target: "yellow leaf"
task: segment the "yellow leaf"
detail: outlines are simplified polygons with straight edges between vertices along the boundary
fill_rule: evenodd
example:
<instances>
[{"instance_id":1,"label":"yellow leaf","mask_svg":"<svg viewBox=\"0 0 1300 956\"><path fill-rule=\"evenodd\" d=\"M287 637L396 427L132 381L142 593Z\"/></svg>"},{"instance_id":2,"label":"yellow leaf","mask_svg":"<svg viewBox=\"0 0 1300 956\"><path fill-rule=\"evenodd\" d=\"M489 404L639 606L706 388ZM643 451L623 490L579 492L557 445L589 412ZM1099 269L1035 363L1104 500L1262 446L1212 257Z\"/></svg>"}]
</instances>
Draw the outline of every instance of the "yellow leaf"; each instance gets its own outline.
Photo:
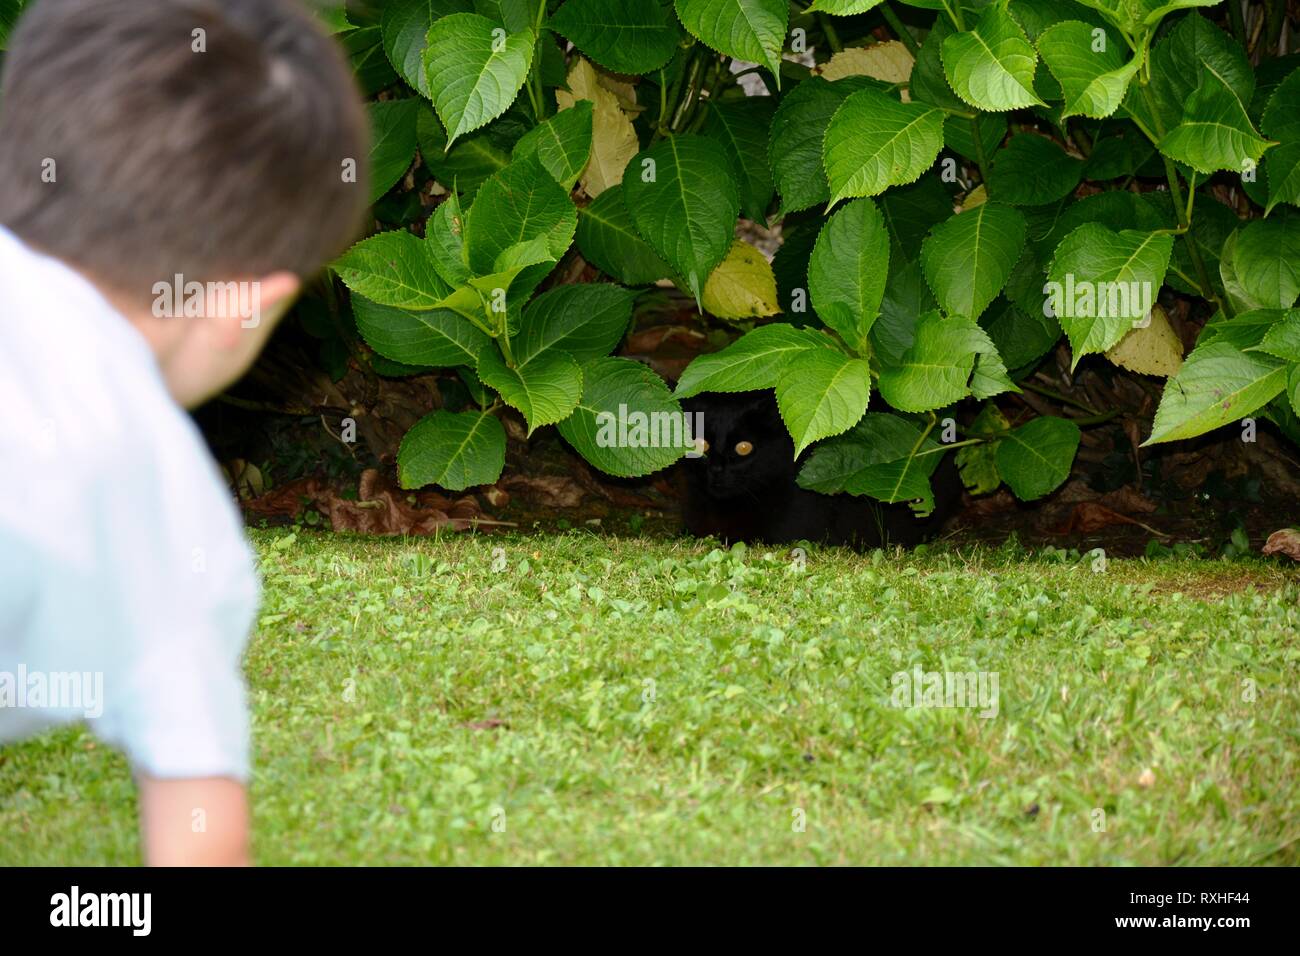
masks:
<instances>
[{"instance_id":1,"label":"yellow leaf","mask_svg":"<svg viewBox=\"0 0 1300 956\"><path fill-rule=\"evenodd\" d=\"M567 82L569 90L556 90L557 103L560 109L571 108L579 99L593 102L593 139L590 159L580 178L584 191L593 198L612 186L621 183L624 169L640 147L631 121L620 108L617 95L601 84L595 70L587 60L579 57L569 72Z\"/></svg>"},{"instance_id":2,"label":"yellow leaf","mask_svg":"<svg viewBox=\"0 0 1300 956\"><path fill-rule=\"evenodd\" d=\"M867 76L889 83L908 83L915 60L905 45L899 41L892 40L861 47L849 47L835 54L815 72L831 82L849 76Z\"/></svg>"},{"instance_id":3,"label":"yellow leaf","mask_svg":"<svg viewBox=\"0 0 1300 956\"><path fill-rule=\"evenodd\" d=\"M702 308L720 318L738 320L772 315L779 312L775 279L771 266L761 252L741 240L736 240L725 258L709 276L701 297Z\"/></svg>"},{"instance_id":4,"label":"yellow leaf","mask_svg":"<svg viewBox=\"0 0 1300 956\"><path fill-rule=\"evenodd\" d=\"M968 193L961 205L962 211L970 210L977 207L987 201L987 196L985 184L981 184Z\"/></svg>"},{"instance_id":5,"label":"yellow leaf","mask_svg":"<svg viewBox=\"0 0 1300 956\"><path fill-rule=\"evenodd\" d=\"M1161 306L1155 305L1152 310L1149 325L1132 329L1105 354L1113 363L1140 374L1168 377L1174 375L1181 367L1183 360L1182 344Z\"/></svg>"}]
</instances>

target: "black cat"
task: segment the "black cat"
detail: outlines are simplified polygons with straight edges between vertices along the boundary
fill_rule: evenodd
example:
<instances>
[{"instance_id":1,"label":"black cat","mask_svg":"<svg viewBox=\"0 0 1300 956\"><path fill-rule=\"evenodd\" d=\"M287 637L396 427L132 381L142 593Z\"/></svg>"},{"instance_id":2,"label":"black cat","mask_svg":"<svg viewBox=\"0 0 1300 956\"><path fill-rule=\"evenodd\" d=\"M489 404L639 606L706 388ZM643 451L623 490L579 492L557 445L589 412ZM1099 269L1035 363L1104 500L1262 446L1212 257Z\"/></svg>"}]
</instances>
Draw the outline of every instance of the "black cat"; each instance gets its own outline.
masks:
<instances>
[{"instance_id":1,"label":"black cat","mask_svg":"<svg viewBox=\"0 0 1300 956\"><path fill-rule=\"evenodd\" d=\"M795 481L802 462L793 460L794 446L778 410L772 390L731 394L709 393L684 401L686 411L701 414L707 449L703 457L685 459L681 466L686 471L685 524L694 536L715 536L726 542L786 543L803 539L864 549L897 544L910 547L934 535L959 505L961 484L950 456L938 467L933 478L936 506L930 517L919 520L905 503L889 505L849 494L825 495L800 488Z\"/></svg>"}]
</instances>

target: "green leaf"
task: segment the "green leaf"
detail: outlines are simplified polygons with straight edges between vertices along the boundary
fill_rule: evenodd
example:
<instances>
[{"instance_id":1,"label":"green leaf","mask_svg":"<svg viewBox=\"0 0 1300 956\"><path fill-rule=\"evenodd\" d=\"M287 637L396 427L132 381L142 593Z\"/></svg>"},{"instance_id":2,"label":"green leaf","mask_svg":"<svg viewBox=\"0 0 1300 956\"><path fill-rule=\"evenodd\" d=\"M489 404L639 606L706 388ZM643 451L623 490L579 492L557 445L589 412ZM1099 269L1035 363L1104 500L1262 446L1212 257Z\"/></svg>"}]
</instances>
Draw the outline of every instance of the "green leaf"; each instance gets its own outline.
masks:
<instances>
[{"instance_id":1,"label":"green leaf","mask_svg":"<svg viewBox=\"0 0 1300 956\"><path fill-rule=\"evenodd\" d=\"M1048 352L1061 336L1062 331L1055 318L1043 315L1041 308L1027 313L1011 303L1002 303L1000 308L996 306L981 319L981 324L988 334L1003 361L1013 370L1024 370Z\"/></svg>"},{"instance_id":2,"label":"green leaf","mask_svg":"<svg viewBox=\"0 0 1300 956\"><path fill-rule=\"evenodd\" d=\"M427 98L430 93L427 76L423 66L423 54L430 28L436 19L454 13L472 12L472 4L465 0L389 0L382 13L381 27L384 49L392 65L407 82Z\"/></svg>"},{"instance_id":3,"label":"green leaf","mask_svg":"<svg viewBox=\"0 0 1300 956\"><path fill-rule=\"evenodd\" d=\"M1181 121L1185 105L1201 81L1202 73L1208 68L1221 76L1243 104L1251 103L1255 82L1254 73L1243 49L1232 37L1200 15L1193 14L1180 19L1152 51L1150 65L1149 104L1139 87L1131 87L1125 110L1138 116L1153 134L1171 129Z\"/></svg>"},{"instance_id":4,"label":"green leaf","mask_svg":"<svg viewBox=\"0 0 1300 956\"><path fill-rule=\"evenodd\" d=\"M934 504L929 478L946 450L916 424L893 414L868 412L855 427L845 434L832 438L815 448L802 468L797 480L800 487L829 494L844 492L867 496L891 503L906 501L920 502L919 512L928 513Z\"/></svg>"},{"instance_id":5,"label":"green leaf","mask_svg":"<svg viewBox=\"0 0 1300 956\"><path fill-rule=\"evenodd\" d=\"M881 213L870 199L862 199L846 205L828 219L819 234L809 262L808 287L814 309L825 325L835 331L856 354L864 357L870 354L869 331L878 315L888 276L890 241Z\"/></svg>"},{"instance_id":6,"label":"green leaf","mask_svg":"<svg viewBox=\"0 0 1300 956\"><path fill-rule=\"evenodd\" d=\"M1025 245L1026 222L1023 216L1014 208L998 203L986 202L974 208L953 216L936 227L922 245L921 260L926 279L945 312L977 319L1005 285Z\"/></svg>"},{"instance_id":7,"label":"green leaf","mask_svg":"<svg viewBox=\"0 0 1300 956\"><path fill-rule=\"evenodd\" d=\"M963 101L982 110L994 112L1044 105L1035 92L1033 82L1038 55L1020 27L1002 5L991 5L985 8L973 30L954 34L944 39L941 50L945 73L952 88Z\"/></svg>"},{"instance_id":8,"label":"green leaf","mask_svg":"<svg viewBox=\"0 0 1300 956\"><path fill-rule=\"evenodd\" d=\"M571 41L587 57L614 73L637 75L652 72L666 65L676 52L678 37L677 25L658 3L645 0L567 0L549 20L549 27Z\"/></svg>"},{"instance_id":9,"label":"green leaf","mask_svg":"<svg viewBox=\"0 0 1300 956\"><path fill-rule=\"evenodd\" d=\"M773 73L779 87L781 56L786 34L789 10L786 0L674 0L679 19L691 34L716 51L738 59L764 65Z\"/></svg>"},{"instance_id":10,"label":"green leaf","mask_svg":"<svg viewBox=\"0 0 1300 956\"><path fill-rule=\"evenodd\" d=\"M605 473L621 477L639 477L668 467L693 447L684 414L661 378L644 364L627 359L606 357L592 360L583 366L583 392L575 412L558 425L561 436L591 464Z\"/></svg>"},{"instance_id":11,"label":"green leaf","mask_svg":"<svg viewBox=\"0 0 1300 956\"><path fill-rule=\"evenodd\" d=\"M1263 307L1288 309L1294 305L1300 293L1300 215L1286 208L1279 214L1246 224L1237 235L1234 257L1235 274L1245 294Z\"/></svg>"},{"instance_id":12,"label":"green leaf","mask_svg":"<svg viewBox=\"0 0 1300 956\"><path fill-rule=\"evenodd\" d=\"M359 332L372 349L386 358L409 365L433 367L454 367L460 365L475 365L480 354L489 348L490 340L484 332L454 312L444 309L418 312L382 305L355 294L352 298L353 310Z\"/></svg>"},{"instance_id":13,"label":"green leaf","mask_svg":"<svg viewBox=\"0 0 1300 956\"><path fill-rule=\"evenodd\" d=\"M705 392L738 392L774 388L782 373L798 355L816 349L834 349L833 342L816 330L796 328L785 324L774 324L756 328L720 351L695 358L682 373L675 390L676 397L684 399Z\"/></svg>"},{"instance_id":14,"label":"green leaf","mask_svg":"<svg viewBox=\"0 0 1300 956\"><path fill-rule=\"evenodd\" d=\"M492 20L476 14L458 13L438 19L430 28L424 62L430 96L452 144L463 135L483 126L506 111L523 85L531 66L536 38L530 30L508 34Z\"/></svg>"},{"instance_id":15,"label":"green leaf","mask_svg":"<svg viewBox=\"0 0 1300 956\"><path fill-rule=\"evenodd\" d=\"M583 375L580 365L571 355L557 351L543 352L513 367L505 365L497 349L484 349L476 370L484 383L498 392L503 400L523 414L528 425L529 437L538 427L559 422L568 417L576 407L582 392Z\"/></svg>"},{"instance_id":16,"label":"green leaf","mask_svg":"<svg viewBox=\"0 0 1300 956\"><path fill-rule=\"evenodd\" d=\"M979 495L993 493L1003 482L996 466L996 454L1000 441L993 440L957 449L954 460L964 485L972 494ZM1010 429L1010 423L995 404L987 403L964 433L973 436L987 435Z\"/></svg>"},{"instance_id":17,"label":"green leaf","mask_svg":"<svg viewBox=\"0 0 1300 956\"><path fill-rule=\"evenodd\" d=\"M746 97L718 102L709 101L705 122L701 129L703 134L718 141L727 152L739 187L742 211L746 217L760 224L766 224L766 211L774 193L773 179L767 156L768 135L775 109L775 100L771 97Z\"/></svg>"},{"instance_id":18,"label":"green leaf","mask_svg":"<svg viewBox=\"0 0 1300 956\"><path fill-rule=\"evenodd\" d=\"M1257 164L1271 144L1256 132L1241 101L1219 74L1209 67L1202 67L1200 84L1186 101L1181 122L1159 141L1158 148L1165 155L1202 173L1229 170L1239 173Z\"/></svg>"},{"instance_id":19,"label":"green leaf","mask_svg":"<svg viewBox=\"0 0 1300 956\"><path fill-rule=\"evenodd\" d=\"M419 420L405 435L399 448L397 462L401 488L417 489L433 483L453 492L496 482L504 465L506 442L505 432L499 420L486 412L461 412L436 411Z\"/></svg>"},{"instance_id":20,"label":"green leaf","mask_svg":"<svg viewBox=\"0 0 1300 956\"><path fill-rule=\"evenodd\" d=\"M1136 323L1145 320L1164 281L1172 248L1173 236L1133 230L1114 231L1098 223L1085 223L1066 237L1058 247L1049 271L1049 294L1053 304L1052 310L1069 338L1073 352L1072 368L1086 354L1104 352L1116 344Z\"/></svg>"},{"instance_id":21,"label":"green leaf","mask_svg":"<svg viewBox=\"0 0 1300 956\"><path fill-rule=\"evenodd\" d=\"M708 276L729 252L739 211L739 193L724 150L716 141L697 135L670 136L633 157L623 183L624 199L636 229L654 251L676 270L698 302Z\"/></svg>"},{"instance_id":22,"label":"green leaf","mask_svg":"<svg viewBox=\"0 0 1300 956\"><path fill-rule=\"evenodd\" d=\"M634 294L618 286L606 283L584 283L558 286L539 295L525 307L519 337L513 348L516 360L525 363L546 352L556 350L566 352L580 361L606 356L620 344L631 322Z\"/></svg>"},{"instance_id":23,"label":"green leaf","mask_svg":"<svg viewBox=\"0 0 1300 956\"><path fill-rule=\"evenodd\" d=\"M849 77L833 82L814 76L799 83L783 96L771 121L768 152L774 182L781 199L781 211L783 215L830 201L830 191L822 160L823 139L830 121L844 100L858 90L881 86L868 77Z\"/></svg>"},{"instance_id":24,"label":"green leaf","mask_svg":"<svg viewBox=\"0 0 1300 956\"><path fill-rule=\"evenodd\" d=\"M593 103L579 99L572 108L560 111L553 117L540 124L518 141L514 148L513 159L517 160L536 154L543 166L566 191L572 190L589 159L592 146Z\"/></svg>"},{"instance_id":25,"label":"green leaf","mask_svg":"<svg viewBox=\"0 0 1300 956\"><path fill-rule=\"evenodd\" d=\"M455 146L448 151L445 130L433 110L426 106L419 110L416 123L417 142L426 165L438 181L450 190L471 194L489 177L509 165L514 145L529 129L513 111L480 130L459 140Z\"/></svg>"},{"instance_id":26,"label":"green leaf","mask_svg":"<svg viewBox=\"0 0 1300 956\"><path fill-rule=\"evenodd\" d=\"M1141 65L1141 57L1127 58L1124 40L1112 32L1073 19L1050 27L1038 38L1038 50L1048 68L1061 85L1065 100L1062 119L1077 115L1100 119L1112 115L1122 104L1130 81Z\"/></svg>"},{"instance_id":27,"label":"green leaf","mask_svg":"<svg viewBox=\"0 0 1300 956\"><path fill-rule=\"evenodd\" d=\"M832 206L847 198L878 195L889 187L913 182L932 166L943 144L943 111L922 105L902 103L894 97L874 89L864 89L850 95L839 107L827 128L823 143L823 160L829 183Z\"/></svg>"},{"instance_id":28,"label":"green leaf","mask_svg":"<svg viewBox=\"0 0 1300 956\"><path fill-rule=\"evenodd\" d=\"M1043 415L1011 431L999 441L995 459L998 472L1018 498L1024 501L1036 500L1056 489L1068 478L1081 437L1079 427L1068 419Z\"/></svg>"},{"instance_id":29,"label":"green leaf","mask_svg":"<svg viewBox=\"0 0 1300 956\"><path fill-rule=\"evenodd\" d=\"M918 260L923 242L935 225L947 220L953 214L954 200L938 175L930 174L924 176L915 183L887 191L879 200L881 212L893 239L909 259Z\"/></svg>"},{"instance_id":30,"label":"green leaf","mask_svg":"<svg viewBox=\"0 0 1300 956\"><path fill-rule=\"evenodd\" d=\"M422 240L408 232L399 230L377 234L355 245L332 265L334 269L353 292L384 305L420 310L434 309L449 290L437 274Z\"/></svg>"},{"instance_id":31,"label":"green leaf","mask_svg":"<svg viewBox=\"0 0 1300 956\"><path fill-rule=\"evenodd\" d=\"M1300 362L1300 310L1293 310L1285 313L1275 324L1268 328L1257 350L1290 362Z\"/></svg>"},{"instance_id":32,"label":"green leaf","mask_svg":"<svg viewBox=\"0 0 1300 956\"><path fill-rule=\"evenodd\" d=\"M464 286L459 287L435 304L439 308L451 309L473 322L489 328L500 328L500 320L504 312L506 329L512 332L519 326L517 321L523 306L538 284L555 264L546 247L546 238L539 236L531 240L519 243L502 252L493 268L488 274L469 278Z\"/></svg>"},{"instance_id":33,"label":"green leaf","mask_svg":"<svg viewBox=\"0 0 1300 956\"><path fill-rule=\"evenodd\" d=\"M1070 195L1079 184L1083 170L1083 161L1067 155L1062 147L1054 141L1034 133L1023 133L1012 136L1006 145L993 156L988 185L989 194L997 200L1015 205L1044 205Z\"/></svg>"},{"instance_id":34,"label":"green leaf","mask_svg":"<svg viewBox=\"0 0 1300 956\"><path fill-rule=\"evenodd\" d=\"M803 12L808 13L819 12L839 16L847 16L867 12L880 4L883 0L816 0Z\"/></svg>"},{"instance_id":35,"label":"green leaf","mask_svg":"<svg viewBox=\"0 0 1300 956\"><path fill-rule=\"evenodd\" d=\"M481 186L467 215L464 234L468 262L472 270L481 274L494 269L499 254L512 246L540 237L544 238L551 257L557 261L566 252L574 236L577 220L576 210L567 193L544 168L537 154L530 154L512 162L508 167L491 177Z\"/></svg>"},{"instance_id":36,"label":"green leaf","mask_svg":"<svg viewBox=\"0 0 1300 956\"><path fill-rule=\"evenodd\" d=\"M1153 424L1152 433L1144 445L1191 438L1247 416L1269 402L1284 389L1287 379L1287 365L1281 360L1260 352L1244 352L1225 341L1216 341L1196 348L1187 358L1178 373L1168 380Z\"/></svg>"},{"instance_id":37,"label":"green leaf","mask_svg":"<svg viewBox=\"0 0 1300 956\"><path fill-rule=\"evenodd\" d=\"M1292 72L1275 90L1262 117L1261 128L1266 135L1280 143L1265 155L1265 169L1269 190L1266 215L1279 203L1300 204L1300 68Z\"/></svg>"},{"instance_id":38,"label":"green leaf","mask_svg":"<svg viewBox=\"0 0 1300 956\"><path fill-rule=\"evenodd\" d=\"M453 288L467 283L472 274L469 268L464 247L464 219L458 198L453 191L435 211L426 223L426 247L434 269L447 285Z\"/></svg>"},{"instance_id":39,"label":"green leaf","mask_svg":"<svg viewBox=\"0 0 1300 956\"><path fill-rule=\"evenodd\" d=\"M670 276L673 271L641 237L633 224L625 202L621 183L605 190L587 206L579 208L576 243L583 257L602 271L628 285L645 285Z\"/></svg>"},{"instance_id":40,"label":"green leaf","mask_svg":"<svg viewBox=\"0 0 1300 956\"><path fill-rule=\"evenodd\" d=\"M970 393L969 384L975 365L975 353L966 345L966 335L973 323L965 317L945 318L935 310L918 317L913 341L897 365L886 366L880 370L878 385L882 397L894 408L908 412L922 412L944 407L962 399Z\"/></svg>"},{"instance_id":41,"label":"green leaf","mask_svg":"<svg viewBox=\"0 0 1300 956\"><path fill-rule=\"evenodd\" d=\"M776 281L770 263L757 249L740 239L735 239L727 255L709 276L701 295L700 303L703 309L714 316L729 320L744 320L773 315L778 312Z\"/></svg>"},{"instance_id":42,"label":"green leaf","mask_svg":"<svg viewBox=\"0 0 1300 956\"><path fill-rule=\"evenodd\" d=\"M870 368L866 360L851 358L835 349L814 349L795 356L783 370L776 384L776 396L780 413L795 443L795 459L814 442L846 431L859 421L866 410L869 399L871 383Z\"/></svg>"},{"instance_id":43,"label":"green leaf","mask_svg":"<svg viewBox=\"0 0 1300 956\"><path fill-rule=\"evenodd\" d=\"M920 316L938 308L938 304L925 281L918 261L901 256L896 245L891 252L889 276L879 318L872 326L870 334L873 356L883 365L897 365L915 338L915 328Z\"/></svg>"},{"instance_id":44,"label":"green leaf","mask_svg":"<svg viewBox=\"0 0 1300 956\"><path fill-rule=\"evenodd\" d=\"M370 153L371 181L370 199L373 204L400 180L411 164L416 150L416 119L420 101L413 98L383 102L373 102L368 105L372 131L372 144Z\"/></svg>"}]
</instances>

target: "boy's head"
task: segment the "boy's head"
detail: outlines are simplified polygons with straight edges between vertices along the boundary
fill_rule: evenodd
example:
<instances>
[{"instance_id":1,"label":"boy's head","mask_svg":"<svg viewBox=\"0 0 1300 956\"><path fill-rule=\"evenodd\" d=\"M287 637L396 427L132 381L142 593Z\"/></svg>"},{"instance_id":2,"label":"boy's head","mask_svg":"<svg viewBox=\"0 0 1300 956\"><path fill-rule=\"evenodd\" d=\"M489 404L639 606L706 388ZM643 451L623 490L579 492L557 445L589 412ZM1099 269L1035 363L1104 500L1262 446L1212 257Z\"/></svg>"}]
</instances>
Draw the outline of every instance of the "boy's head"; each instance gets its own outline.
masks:
<instances>
[{"instance_id":1,"label":"boy's head","mask_svg":"<svg viewBox=\"0 0 1300 956\"><path fill-rule=\"evenodd\" d=\"M145 333L161 359L186 381L171 381L178 397L190 404L225 386L247 368L302 280L344 249L359 231L368 202L368 119L347 64L334 43L294 0L33 0L9 41L0 88L0 222L35 249L58 258L84 274ZM183 317L197 290L234 282L251 285L264 321L254 324L212 293L201 317L152 319L168 313Z\"/></svg>"}]
</instances>

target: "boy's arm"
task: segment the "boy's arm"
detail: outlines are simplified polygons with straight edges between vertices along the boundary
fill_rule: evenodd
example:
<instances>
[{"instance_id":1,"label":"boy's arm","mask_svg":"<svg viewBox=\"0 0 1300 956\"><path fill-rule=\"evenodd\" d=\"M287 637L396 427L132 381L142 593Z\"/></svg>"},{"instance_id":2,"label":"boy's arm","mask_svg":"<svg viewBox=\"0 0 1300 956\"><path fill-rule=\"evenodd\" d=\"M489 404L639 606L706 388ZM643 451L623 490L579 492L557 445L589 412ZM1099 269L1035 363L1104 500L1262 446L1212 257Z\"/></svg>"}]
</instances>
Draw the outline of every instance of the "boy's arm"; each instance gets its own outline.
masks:
<instances>
[{"instance_id":1,"label":"boy's arm","mask_svg":"<svg viewBox=\"0 0 1300 956\"><path fill-rule=\"evenodd\" d=\"M249 846L249 809L245 787L236 780L219 777L179 779L160 779L143 776L138 778L140 813L145 862L151 866L251 866Z\"/></svg>"}]
</instances>

